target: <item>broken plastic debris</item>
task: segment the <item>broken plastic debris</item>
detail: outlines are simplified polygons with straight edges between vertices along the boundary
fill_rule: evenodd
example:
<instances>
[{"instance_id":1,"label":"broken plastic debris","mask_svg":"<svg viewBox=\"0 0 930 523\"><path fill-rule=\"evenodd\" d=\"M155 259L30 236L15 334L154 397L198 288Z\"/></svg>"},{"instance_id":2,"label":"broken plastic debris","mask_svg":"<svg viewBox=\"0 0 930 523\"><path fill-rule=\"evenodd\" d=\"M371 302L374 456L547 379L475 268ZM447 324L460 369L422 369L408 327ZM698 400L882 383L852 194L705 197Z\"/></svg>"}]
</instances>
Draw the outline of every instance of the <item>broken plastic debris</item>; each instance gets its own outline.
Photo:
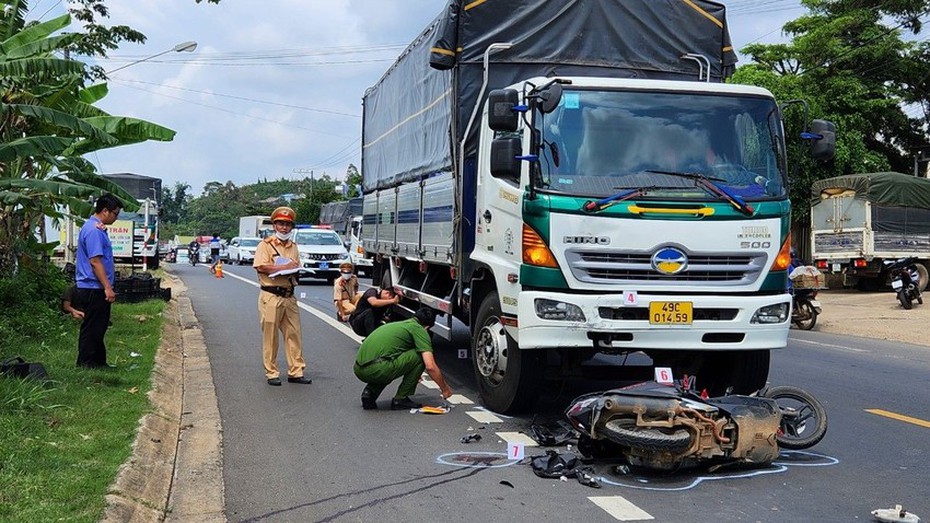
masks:
<instances>
[{"instance_id":1,"label":"broken plastic debris","mask_svg":"<svg viewBox=\"0 0 930 523\"><path fill-rule=\"evenodd\" d=\"M630 473L630 469L629 466L625 465L619 465L615 467L614 472L619 475L626 475Z\"/></svg>"},{"instance_id":2,"label":"broken plastic debris","mask_svg":"<svg viewBox=\"0 0 930 523\"><path fill-rule=\"evenodd\" d=\"M902 505L898 504L893 508L873 510L871 513L876 521L887 523L920 523L920 518L917 516L904 510Z\"/></svg>"},{"instance_id":3,"label":"broken plastic debris","mask_svg":"<svg viewBox=\"0 0 930 523\"><path fill-rule=\"evenodd\" d=\"M134 352L130 352L130 357L136 358L141 356L141 354L139 353Z\"/></svg>"},{"instance_id":4,"label":"broken plastic debris","mask_svg":"<svg viewBox=\"0 0 930 523\"><path fill-rule=\"evenodd\" d=\"M473 441L480 441L482 438L481 434L473 433L465 436L460 439L461 443L466 444L467 444Z\"/></svg>"},{"instance_id":5,"label":"broken plastic debris","mask_svg":"<svg viewBox=\"0 0 930 523\"><path fill-rule=\"evenodd\" d=\"M446 407L424 406L417 409L411 409L411 413L438 414L444 414L448 413L451 409Z\"/></svg>"},{"instance_id":6,"label":"broken plastic debris","mask_svg":"<svg viewBox=\"0 0 930 523\"><path fill-rule=\"evenodd\" d=\"M569 479L565 476L562 476L558 479L562 482L567 482L568 480Z\"/></svg>"},{"instance_id":7,"label":"broken plastic debris","mask_svg":"<svg viewBox=\"0 0 930 523\"><path fill-rule=\"evenodd\" d=\"M515 488L513 484L511 482L504 480L503 480L499 482L499 484L510 487L511 488Z\"/></svg>"}]
</instances>

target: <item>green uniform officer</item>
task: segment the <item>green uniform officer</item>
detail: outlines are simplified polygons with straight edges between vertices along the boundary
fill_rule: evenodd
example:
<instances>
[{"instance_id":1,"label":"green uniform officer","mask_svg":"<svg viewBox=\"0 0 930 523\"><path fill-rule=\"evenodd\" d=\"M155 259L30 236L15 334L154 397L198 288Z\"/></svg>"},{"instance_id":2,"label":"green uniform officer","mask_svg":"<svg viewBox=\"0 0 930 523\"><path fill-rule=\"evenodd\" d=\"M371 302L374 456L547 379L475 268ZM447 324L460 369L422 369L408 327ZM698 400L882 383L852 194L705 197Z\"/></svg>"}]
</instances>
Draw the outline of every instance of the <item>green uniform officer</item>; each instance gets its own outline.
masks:
<instances>
[{"instance_id":1,"label":"green uniform officer","mask_svg":"<svg viewBox=\"0 0 930 523\"><path fill-rule=\"evenodd\" d=\"M424 370L439 385L442 397L446 399L453 393L446 383L433 355L430 336L427 330L435 323L435 315L431 309L421 308L411 319L386 324L379 327L366 338L360 347L354 366L354 373L359 379L367 384L361 395L362 407L367 410L377 409L376 400L386 386L396 379L403 377L397 392L391 403L391 410L418 408L422 406L408 398L414 393L418 382Z\"/></svg>"}]
</instances>

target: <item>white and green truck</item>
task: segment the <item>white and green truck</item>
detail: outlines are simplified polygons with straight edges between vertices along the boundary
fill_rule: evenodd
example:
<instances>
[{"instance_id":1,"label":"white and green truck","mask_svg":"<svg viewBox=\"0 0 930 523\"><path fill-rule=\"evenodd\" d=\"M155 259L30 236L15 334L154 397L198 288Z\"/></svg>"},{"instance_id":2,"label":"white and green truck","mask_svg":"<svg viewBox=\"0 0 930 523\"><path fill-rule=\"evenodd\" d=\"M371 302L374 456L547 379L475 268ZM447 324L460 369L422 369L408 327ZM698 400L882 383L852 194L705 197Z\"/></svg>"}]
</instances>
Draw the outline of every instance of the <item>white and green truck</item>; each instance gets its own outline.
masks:
<instances>
[{"instance_id":1,"label":"white and green truck","mask_svg":"<svg viewBox=\"0 0 930 523\"><path fill-rule=\"evenodd\" d=\"M408 309L425 305L442 313L433 332L451 337L453 317L470 326L471 355L482 403L494 410L509 413L532 405L546 377L584 375L585 363L601 353L615 355L646 354L653 364L696 376L699 389L751 392L767 381L771 350L786 347L791 300L785 289L790 246L785 139L780 109L771 93L762 88L722 83L735 64L722 5L711 1L666 2L617 0L590 2L524 0L507 2L450 2L446 10L414 41L363 98L364 250L375 255L374 278L403 291ZM817 120L806 135L816 157L832 156L832 123Z\"/></svg>"}]
</instances>

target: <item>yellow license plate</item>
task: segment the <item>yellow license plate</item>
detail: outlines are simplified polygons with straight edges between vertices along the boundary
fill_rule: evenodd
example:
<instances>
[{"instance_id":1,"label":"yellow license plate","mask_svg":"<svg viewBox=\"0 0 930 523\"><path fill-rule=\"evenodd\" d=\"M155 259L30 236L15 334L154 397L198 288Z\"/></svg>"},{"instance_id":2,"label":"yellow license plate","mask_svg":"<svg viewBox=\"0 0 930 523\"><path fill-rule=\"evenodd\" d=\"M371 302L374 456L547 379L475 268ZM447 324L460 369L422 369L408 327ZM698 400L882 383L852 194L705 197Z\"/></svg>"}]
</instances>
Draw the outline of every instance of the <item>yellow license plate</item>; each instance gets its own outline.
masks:
<instances>
[{"instance_id":1,"label":"yellow license plate","mask_svg":"<svg viewBox=\"0 0 930 523\"><path fill-rule=\"evenodd\" d=\"M691 325L693 318L693 309L692 302L650 302L649 307L649 318L650 324L681 325Z\"/></svg>"}]
</instances>

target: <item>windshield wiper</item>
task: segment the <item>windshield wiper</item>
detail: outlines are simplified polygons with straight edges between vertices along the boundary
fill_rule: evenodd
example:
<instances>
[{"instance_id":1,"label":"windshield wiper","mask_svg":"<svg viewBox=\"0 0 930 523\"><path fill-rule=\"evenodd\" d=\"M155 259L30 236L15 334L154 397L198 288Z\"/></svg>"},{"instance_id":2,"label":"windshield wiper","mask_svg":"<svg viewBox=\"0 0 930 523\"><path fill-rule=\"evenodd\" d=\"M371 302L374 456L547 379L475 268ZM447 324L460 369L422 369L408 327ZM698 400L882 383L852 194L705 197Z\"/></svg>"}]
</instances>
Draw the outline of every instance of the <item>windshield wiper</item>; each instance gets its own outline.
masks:
<instances>
[{"instance_id":1,"label":"windshield wiper","mask_svg":"<svg viewBox=\"0 0 930 523\"><path fill-rule=\"evenodd\" d=\"M652 186L625 190L616 194L600 200L590 200L585 202L581 208L586 212L597 212L607 208L612 205L634 197L646 195L647 190L655 188Z\"/></svg>"},{"instance_id":2,"label":"windshield wiper","mask_svg":"<svg viewBox=\"0 0 930 523\"><path fill-rule=\"evenodd\" d=\"M715 181L720 182L725 181L724 179L708 177L700 173L692 172L680 172L648 169L643 172L663 174L678 177L691 179L695 181L696 185L702 188L709 193L725 200L732 204L739 211L747 215L752 215L754 212L754 208L739 196L735 194L728 189L713 182Z\"/></svg>"}]
</instances>

